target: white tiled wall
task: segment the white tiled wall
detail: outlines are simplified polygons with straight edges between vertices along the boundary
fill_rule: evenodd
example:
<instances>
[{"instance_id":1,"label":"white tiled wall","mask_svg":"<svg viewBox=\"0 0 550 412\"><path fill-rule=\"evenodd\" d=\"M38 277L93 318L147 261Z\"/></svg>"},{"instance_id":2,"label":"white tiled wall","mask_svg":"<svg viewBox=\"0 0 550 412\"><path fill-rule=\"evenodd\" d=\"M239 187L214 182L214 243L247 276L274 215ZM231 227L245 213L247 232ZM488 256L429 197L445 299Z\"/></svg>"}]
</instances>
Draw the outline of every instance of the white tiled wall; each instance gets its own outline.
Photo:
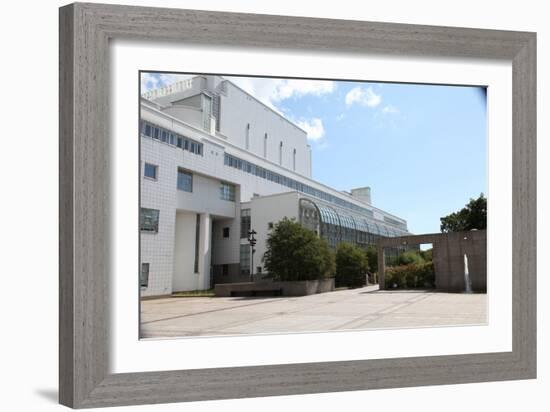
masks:
<instances>
[{"instance_id":1,"label":"white tiled wall","mask_svg":"<svg viewBox=\"0 0 550 412\"><path fill-rule=\"evenodd\" d=\"M141 178L141 207L159 210L159 228L158 233L141 233L141 262L150 264L149 269L149 283L147 288L142 288L142 296L170 294L172 290L173 258L174 242L176 181L177 177L175 160L173 154L174 149L168 145L145 138L141 138L141 149L140 176L143 176L143 168L145 162L157 165L157 181Z\"/></svg>"}]
</instances>

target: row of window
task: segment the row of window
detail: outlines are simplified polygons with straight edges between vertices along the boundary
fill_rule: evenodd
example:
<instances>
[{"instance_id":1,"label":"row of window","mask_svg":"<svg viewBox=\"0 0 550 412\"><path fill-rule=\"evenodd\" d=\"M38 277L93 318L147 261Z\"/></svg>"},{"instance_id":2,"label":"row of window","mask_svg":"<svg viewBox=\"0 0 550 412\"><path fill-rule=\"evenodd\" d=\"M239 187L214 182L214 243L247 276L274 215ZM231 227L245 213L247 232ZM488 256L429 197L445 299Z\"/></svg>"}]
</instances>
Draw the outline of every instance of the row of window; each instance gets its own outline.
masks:
<instances>
[{"instance_id":1,"label":"row of window","mask_svg":"<svg viewBox=\"0 0 550 412\"><path fill-rule=\"evenodd\" d=\"M203 144L189 138L173 132L161 127L148 122L142 121L141 124L141 134L177 147L198 155L203 155Z\"/></svg>"},{"instance_id":2,"label":"row of window","mask_svg":"<svg viewBox=\"0 0 550 412\"><path fill-rule=\"evenodd\" d=\"M320 199L361 213L370 217L374 216L373 211L362 207L326 192L320 190L308 185L258 166L247 161L225 153L224 156L224 165L232 167L293 189L306 194L316 197ZM389 222L406 231L406 225L393 219L393 222Z\"/></svg>"}]
</instances>

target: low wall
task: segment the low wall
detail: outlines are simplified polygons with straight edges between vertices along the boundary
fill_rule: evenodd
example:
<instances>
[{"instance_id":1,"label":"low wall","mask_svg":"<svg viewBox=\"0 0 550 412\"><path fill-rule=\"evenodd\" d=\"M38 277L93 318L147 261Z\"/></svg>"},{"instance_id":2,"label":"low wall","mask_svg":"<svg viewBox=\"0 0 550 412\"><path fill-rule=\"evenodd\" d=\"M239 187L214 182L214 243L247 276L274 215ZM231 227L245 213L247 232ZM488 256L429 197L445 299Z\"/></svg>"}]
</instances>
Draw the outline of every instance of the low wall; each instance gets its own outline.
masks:
<instances>
[{"instance_id":1,"label":"low wall","mask_svg":"<svg viewBox=\"0 0 550 412\"><path fill-rule=\"evenodd\" d=\"M435 287L437 291L452 292L464 292L466 288L465 275L465 263L464 254L468 259L469 276L472 292L487 292L487 251L486 230L473 230L471 231L404 236L396 237L383 237L378 240L378 258L379 280L380 289L386 289L385 280L385 255L384 248L406 244L415 245L431 243L433 247L433 259L435 275Z\"/></svg>"},{"instance_id":2,"label":"low wall","mask_svg":"<svg viewBox=\"0 0 550 412\"><path fill-rule=\"evenodd\" d=\"M329 279L305 281L277 281L265 280L254 282L228 283L215 285L215 294L217 297L248 296L276 295L283 296L303 296L334 291L335 287L334 278Z\"/></svg>"}]
</instances>

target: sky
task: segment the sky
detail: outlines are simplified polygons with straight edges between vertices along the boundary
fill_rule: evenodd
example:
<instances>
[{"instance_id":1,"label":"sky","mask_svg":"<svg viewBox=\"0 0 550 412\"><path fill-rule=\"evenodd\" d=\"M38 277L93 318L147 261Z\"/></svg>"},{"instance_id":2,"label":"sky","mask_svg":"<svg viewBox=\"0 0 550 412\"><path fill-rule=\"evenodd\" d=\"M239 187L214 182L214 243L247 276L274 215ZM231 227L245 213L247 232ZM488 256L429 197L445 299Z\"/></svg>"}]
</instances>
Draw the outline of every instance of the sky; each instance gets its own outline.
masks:
<instances>
[{"instance_id":1,"label":"sky","mask_svg":"<svg viewBox=\"0 0 550 412\"><path fill-rule=\"evenodd\" d=\"M224 76L307 131L308 141L312 148L312 178L339 190L350 190L357 187L371 186L372 205L407 220L409 231L416 234L440 232L440 218L460 209L472 198L476 198L482 193L487 194L487 131L485 90L477 87L316 80L276 79ZM141 78L142 92L191 77L186 75L143 73Z\"/></svg>"}]
</instances>

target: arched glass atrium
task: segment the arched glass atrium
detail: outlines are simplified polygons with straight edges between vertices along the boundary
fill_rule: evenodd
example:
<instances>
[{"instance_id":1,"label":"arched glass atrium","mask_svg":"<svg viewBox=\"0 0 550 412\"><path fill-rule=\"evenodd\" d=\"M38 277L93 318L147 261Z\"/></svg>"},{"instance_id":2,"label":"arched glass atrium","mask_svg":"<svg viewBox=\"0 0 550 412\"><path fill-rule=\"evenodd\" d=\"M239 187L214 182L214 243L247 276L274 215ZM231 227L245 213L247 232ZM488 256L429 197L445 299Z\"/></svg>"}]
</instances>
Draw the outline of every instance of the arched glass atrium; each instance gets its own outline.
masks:
<instances>
[{"instance_id":1,"label":"arched glass atrium","mask_svg":"<svg viewBox=\"0 0 550 412\"><path fill-rule=\"evenodd\" d=\"M331 247L335 247L342 242L348 242L364 248L370 245L375 245L379 237L394 237L408 234L408 232L392 227L381 222L377 222L366 216L355 213L351 211L333 207L319 201L306 198L301 198L299 202L299 209L300 223L309 229L313 230L326 240Z\"/></svg>"}]
</instances>

